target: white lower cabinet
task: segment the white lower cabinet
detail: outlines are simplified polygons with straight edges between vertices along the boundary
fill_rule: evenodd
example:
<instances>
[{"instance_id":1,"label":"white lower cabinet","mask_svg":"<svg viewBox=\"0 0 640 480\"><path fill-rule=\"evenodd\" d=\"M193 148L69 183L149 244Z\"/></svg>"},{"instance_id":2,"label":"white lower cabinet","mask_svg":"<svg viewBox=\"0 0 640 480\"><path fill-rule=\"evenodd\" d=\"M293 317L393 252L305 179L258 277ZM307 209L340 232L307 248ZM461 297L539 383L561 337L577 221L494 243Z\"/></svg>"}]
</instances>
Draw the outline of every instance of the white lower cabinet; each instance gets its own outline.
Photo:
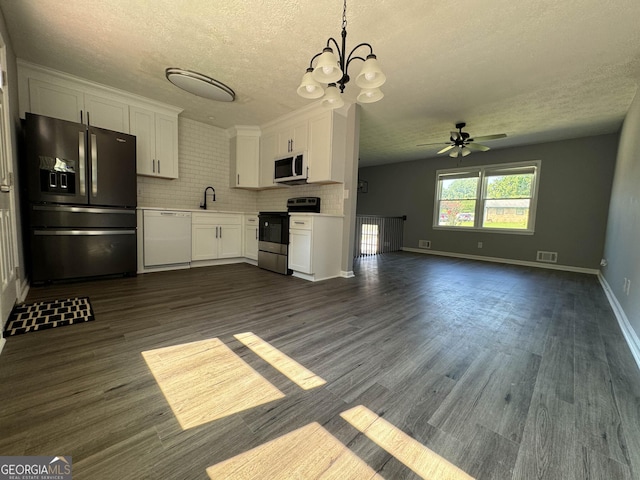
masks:
<instances>
[{"instance_id":1,"label":"white lower cabinet","mask_svg":"<svg viewBox=\"0 0 640 480\"><path fill-rule=\"evenodd\" d=\"M312 233L310 230L294 229L290 229L290 246L288 255L289 269L306 274L313 274L312 263L312 250L313 246L312 241Z\"/></svg>"},{"instance_id":2,"label":"white lower cabinet","mask_svg":"<svg viewBox=\"0 0 640 480\"><path fill-rule=\"evenodd\" d=\"M294 271L293 275L312 281L317 281L340 276L341 270L342 232L343 218L338 216L331 216L307 214L297 214L290 217L288 267Z\"/></svg>"},{"instance_id":3,"label":"white lower cabinet","mask_svg":"<svg viewBox=\"0 0 640 480\"><path fill-rule=\"evenodd\" d=\"M192 213L192 261L210 260L242 257L242 215L227 214L207 213Z\"/></svg>"},{"instance_id":4,"label":"white lower cabinet","mask_svg":"<svg viewBox=\"0 0 640 480\"><path fill-rule=\"evenodd\" d=\"M254 215L246 215L245 220L244 253L244 257L257 261L258 255L258 238L259 234L258 230L259 226L258 221L258 217Z\"/></svg>"}]
</instances>

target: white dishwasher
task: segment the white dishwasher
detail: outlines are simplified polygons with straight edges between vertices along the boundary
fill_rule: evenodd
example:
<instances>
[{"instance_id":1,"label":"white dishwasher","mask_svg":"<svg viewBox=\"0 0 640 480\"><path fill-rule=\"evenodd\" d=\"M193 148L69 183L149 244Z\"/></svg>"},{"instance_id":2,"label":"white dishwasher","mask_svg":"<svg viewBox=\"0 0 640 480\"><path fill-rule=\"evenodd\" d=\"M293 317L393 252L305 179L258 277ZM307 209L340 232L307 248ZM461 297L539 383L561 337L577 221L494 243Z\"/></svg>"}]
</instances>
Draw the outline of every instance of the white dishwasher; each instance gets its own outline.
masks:
<instances>
[{"instance_id":1,"label":"white dishwasher","mask_svg":"<svg viewBox=\"0 0 640 480\"><path fill-rule=\"evenodd\" d=\"M175 211L144 210L144 221L143 225L144 233L144 263L145 267L165 265L185 264L191 262L191 212Z\"/></svg>"}]
</instances>

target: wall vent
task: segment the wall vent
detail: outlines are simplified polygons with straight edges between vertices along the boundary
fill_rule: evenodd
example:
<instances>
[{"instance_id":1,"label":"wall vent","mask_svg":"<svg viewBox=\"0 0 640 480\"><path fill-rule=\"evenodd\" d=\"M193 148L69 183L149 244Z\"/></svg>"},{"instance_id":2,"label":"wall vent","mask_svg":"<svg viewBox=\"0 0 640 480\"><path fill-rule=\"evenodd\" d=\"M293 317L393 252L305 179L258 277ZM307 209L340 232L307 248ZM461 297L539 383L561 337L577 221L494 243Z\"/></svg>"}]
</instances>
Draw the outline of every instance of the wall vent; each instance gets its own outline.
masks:
<instances>
[{"instance_id":1,"label":"wall vent","mask_svg":"<svg viewBox=\"0 0 640 480\"><path fill-rule=\"evenodd\" d=\"M554 252L542 251L537 251L537 256L536 260L540 262L553 263L557 263L558 252Z\"/></svg>"},{"instance_id":2,"label":"wall vent","mask_svg":"<svg viewBox=\"0 0 640 480\"><path fill-rule=\"evenodd\" d=\"M427 240L419 240L419 248L431 249L431 241Z\"/></svg>"}]
</instances>

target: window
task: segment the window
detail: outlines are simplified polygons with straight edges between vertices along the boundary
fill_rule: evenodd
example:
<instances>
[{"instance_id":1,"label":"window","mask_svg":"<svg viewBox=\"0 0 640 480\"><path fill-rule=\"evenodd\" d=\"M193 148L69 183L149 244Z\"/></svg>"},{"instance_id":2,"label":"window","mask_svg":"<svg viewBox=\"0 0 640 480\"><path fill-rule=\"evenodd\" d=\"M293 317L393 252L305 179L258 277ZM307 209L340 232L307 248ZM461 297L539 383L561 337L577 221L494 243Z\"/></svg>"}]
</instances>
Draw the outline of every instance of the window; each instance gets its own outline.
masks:
<instances>
[{"instance_id":1,"label":"window","mask_svg":"<svg viewBox=\"0 0 640 480\"><path fill-rule=\"evenodd\" d=\"M537 200L537 183L540 167L540 161L534 162L505 164L465 169L440 170L436 172L436 198L434 216L434 227L474 230L488 230L517 233L533 233L535 220L535 208Z\"/></svg>"}]
</instances>

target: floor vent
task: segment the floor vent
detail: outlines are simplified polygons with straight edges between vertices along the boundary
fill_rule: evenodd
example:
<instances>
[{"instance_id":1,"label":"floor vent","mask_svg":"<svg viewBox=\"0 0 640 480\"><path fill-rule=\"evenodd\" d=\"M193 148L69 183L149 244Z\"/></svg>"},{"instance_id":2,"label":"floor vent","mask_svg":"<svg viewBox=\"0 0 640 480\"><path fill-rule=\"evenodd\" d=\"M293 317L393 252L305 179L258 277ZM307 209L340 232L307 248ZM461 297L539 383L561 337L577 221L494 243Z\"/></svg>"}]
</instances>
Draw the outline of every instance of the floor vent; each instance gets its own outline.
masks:
<instances>
[{"instance_id":1,"label":"floor vent","mask_svg":"<svg viewBox=\"0 0 640 480\"><path fill-rule=\"evenodd\" d=\"M431 247L431 241L427 240L419 240L419 248L430 249Z\"/></svg>"},{"instance_id":2,"label":"floor vent","mask_svg":"<svg viewBox=\"0 0 640 480\"><path fill-rule=\"evenodd\" d=\"M557 263L557 259L558 255L557 252L537 251L537 258L536 260L540 262L553 263Z\"/></svg>"}]
</instances>

